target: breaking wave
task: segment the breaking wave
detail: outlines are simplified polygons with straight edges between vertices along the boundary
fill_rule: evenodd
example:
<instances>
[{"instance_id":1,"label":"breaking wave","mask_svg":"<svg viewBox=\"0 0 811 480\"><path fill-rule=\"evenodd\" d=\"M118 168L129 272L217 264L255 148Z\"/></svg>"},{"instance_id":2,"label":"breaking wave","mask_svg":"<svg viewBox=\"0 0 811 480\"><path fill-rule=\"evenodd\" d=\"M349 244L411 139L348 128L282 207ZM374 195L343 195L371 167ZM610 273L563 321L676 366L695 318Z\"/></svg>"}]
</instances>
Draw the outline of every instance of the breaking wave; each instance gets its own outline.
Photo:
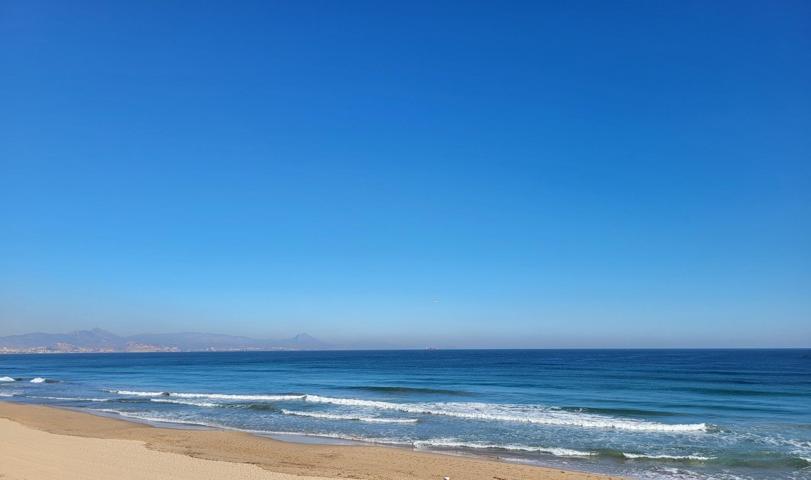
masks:
<instances>
[{"instance_id":1,"label":"breaking wave","mask_svg":"<svg viewBox=\"0 0 811 480\"><path fill-rule=\"evenodd\" d=\"M694 454L686 455L646 454L629 453L610 450L584 451L565 448L533 446L517 444L499 444L483 442L473 442L444 438L442 439L433 439L414 442L415 448L446 448L450 449L459 448L463 449L486 450L507 451L548 454L559 457L593 457L600 456L631 459L642 459L684 461L708 461L717 458Z\"/></svg>"},{"instance_id":2,"label":"breaking wave","mask_svg":"<svg viewBox=\"0 0 811 480\"><path fill-rule=\"evenodd\" d=\"M100 408L93 411L114 414L124 417L148 422L180 424L216 428L225 428L224 426L216 424L197 421L192 421L174 418L162 417L139 413L133 412L128 412L111 409Z\"/></svg>"},{"instance_id":3,"label":"breaking wave","mask_svg":"<svg viewBox=\"0 0 811 480\"><path fill-rule=\"evenodd\" d=\"M163 403L167 403L184 405L195 406L199 407L212 408L220 406L220 404L210 402L206 402L190 400L182 400L167 398L150 398L150 402Z\"/></svg>"},{"instance_id":4,"label":"breaking wave","mask_svg":"<svg viewBox=\"0 0 811 480\"><path fill-rule=\"evenodd\" d=\"M414 423L418 422L418 419L410 419L371 417L366 417L354 415L348 415L310 412L294 411L283 409L280 411L286 415L316 418L330 420L343 420L358 421L372 423L398 423L402 424L409 423Z\"/></svg>"},{"instance_id":5,"label":"breaking wave","mask_svg":"<svg viewBox=\"0 0 811 480\"><path fill-rule=\"evenodd\" d=\"M191 399L204 399L234 401L277 401L302 400L305 395L298 394L264 395L223 394L215 393L189 393L167 392L143 391L117 390L107 390L111 393L121 395L125 395L143 397L171 397Z\"/></svg>"},{"instance_id":6,"label":"breaking wave","mask_svg":"<svg viewBox=\"0 0 811 480\"><path fill-rule=\"evenodd\" d=\"M597 452L588 452L564 448L542 447L538 447L516 444L496 444L481 442L469 442L452 439L429 439L431 440L414 441L414 448L447 448L451 449L455 448L474 449L501 450L512 451L545 453L561 457L586 457L599 455Z\"/></svg>"},{"instance_id":7,"label":"breaking wave","mask_svg":"<svg viewBox=\"0 0 811 480\"><path fill-rule=\"evenodd\" d=\"M683 424L669 424L630 418L620 418L590 413L566 411L558 408L528 405L463 402L399 403L384 401L302 394L257 395L209 393L196 393L114 390L110 391L115 394L141 397L216 400L241 402L250 401L296 401L395 411L414 414L445 416L476 421L496 421L568 427L595 428L648 432L706 432L710 427L705 423ZM204 406L214 406L207 403Z\"/></svg>"},{"instance_id":8,"label":"breaking wave","mask_svg":"<svg viewBox=\"0 0 811 480\"><path fill-rule=\"evenodd\" d=\"M592 414L568 412L555 408L525 405L445 402L435 403L396 403L370 400L337 398L312 395L306 395L304 401L391 410L417 414L440 415L473 420L496 421L591 428L606 428L623 430L661 432L706 432L709 426L705 423L693 424L667 424L634 419L623 419Z\"/></svg>"},{"instance_id":9,"label":"breaking wave","mask_svg":"<svg viewBox=\"0 0 811 480\"><path fill-rule=\"evenodd\" d=\"M707 461L715 459L717 457L710 457L698 455L677 455L655 454L638 454L622 452L622 456L628 459L641 459L664 460L678 460Z\"/></svg>"},{"instance_id":10,"label":"breaking wave","mask_svg":"<svg viewBox=\"0 0 811 480\"><path fill-rule=\"evenodd\" d=\"M60 401L68 401L91 402L106 402L112 399L100 398L95 398L73 397L65 397L43 396L31 396L30 398L51 400Z\"/></svg>"}]
</instances>

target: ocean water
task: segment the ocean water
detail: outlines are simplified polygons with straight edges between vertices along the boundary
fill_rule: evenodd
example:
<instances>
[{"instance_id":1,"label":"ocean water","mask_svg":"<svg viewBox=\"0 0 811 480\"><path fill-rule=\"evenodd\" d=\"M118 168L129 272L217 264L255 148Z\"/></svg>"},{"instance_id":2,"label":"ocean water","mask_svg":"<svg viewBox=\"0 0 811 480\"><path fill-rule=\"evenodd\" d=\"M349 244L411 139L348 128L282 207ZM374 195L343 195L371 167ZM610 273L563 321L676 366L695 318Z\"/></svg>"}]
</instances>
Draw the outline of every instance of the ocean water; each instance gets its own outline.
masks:
<instances>
[{"instance_id":1,"label":"ocean water","mask_svg":"<svg viewBox=\"0 0 811 480\"><path fill-rule=\"evenodd\" d=\"M12 355L0 355L0 400L66 406L134 420L177 426L203 426L241 430L284 438L302 434L315 441L356 441L398 445L408 448L496 457L506 460L649 479L811 479L811 350L503 350L499 351L379 351Z\"/></svg>"}]
</instances>

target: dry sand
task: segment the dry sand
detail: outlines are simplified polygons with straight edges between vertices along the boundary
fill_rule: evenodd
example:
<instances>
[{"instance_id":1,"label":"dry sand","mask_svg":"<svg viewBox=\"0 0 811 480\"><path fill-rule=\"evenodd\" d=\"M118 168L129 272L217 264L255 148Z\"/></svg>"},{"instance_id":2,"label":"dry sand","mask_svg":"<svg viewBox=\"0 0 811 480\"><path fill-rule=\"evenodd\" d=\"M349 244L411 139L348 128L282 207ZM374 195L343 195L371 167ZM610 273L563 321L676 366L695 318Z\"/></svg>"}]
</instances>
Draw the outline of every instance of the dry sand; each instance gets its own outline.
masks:
<instances>
[{"instance_id":1,"label":"dry sand","mask_svg":"<svg viewBox=\"0 0 811 480\"><path fill-rule=\"evenodd\" d=\"M161 428L56 408L0 402L0 479L5 480L107 480L176 479L180 480L231 479L305 480L318 478L389 479L441 479L447 475L452 480L515 480L519 479L570 480L607 480L611 477L481 459L411 451L406 449L371 446L308 445L284 442L237 432L205 430L182 430Z\"/></svg>"}]
</instances>

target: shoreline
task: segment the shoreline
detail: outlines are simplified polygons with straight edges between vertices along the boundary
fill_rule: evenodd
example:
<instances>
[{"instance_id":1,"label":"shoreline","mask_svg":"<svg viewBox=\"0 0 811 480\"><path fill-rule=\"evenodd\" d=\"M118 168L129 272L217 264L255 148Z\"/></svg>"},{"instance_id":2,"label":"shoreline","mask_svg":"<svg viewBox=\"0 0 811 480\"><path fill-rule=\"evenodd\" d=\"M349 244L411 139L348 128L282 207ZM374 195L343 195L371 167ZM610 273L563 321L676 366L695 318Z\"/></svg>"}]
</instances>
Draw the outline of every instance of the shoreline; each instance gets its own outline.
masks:
<instances>
[{"instance_id":1,"label":"shoreline","mask_svg":"<svg viewBox=\"0 0 811 480\"><path fill-rule=\"evenodd\" d=\"M410 450L404 447L373 445L338 445L315 443L298 443L242 432L217 429L170 428L54 407L0 401L0 419L7 420L0 425L0 429L23 428L29 435L42 437L36 443L71 442L70 438L134 441L164 461L171 462L181 457L214 463L220 468L231 468L218 465L224 462L234 466L258 467L264 472L286 476L333 478L351 478L364 480L444 478L471 480L510 480L525 479L548 480L608 480L620 477L508 462L497 459ZM25 451L46 462L61 450L50 448L37 448L36 452ZM12 479L26 476L4 471L3 449L0 449L0 474ZM265 478L249 473L229 473L230 478ZM77 478L93 478L92 461L88 472L74 472ZM117 453L104 455L105 460L115 464ZM161 478L186 478L164 474ZM62 472L62 479L71 477ZM86 455L92 455L92 447Z\"/></svg>"}]
</instances>

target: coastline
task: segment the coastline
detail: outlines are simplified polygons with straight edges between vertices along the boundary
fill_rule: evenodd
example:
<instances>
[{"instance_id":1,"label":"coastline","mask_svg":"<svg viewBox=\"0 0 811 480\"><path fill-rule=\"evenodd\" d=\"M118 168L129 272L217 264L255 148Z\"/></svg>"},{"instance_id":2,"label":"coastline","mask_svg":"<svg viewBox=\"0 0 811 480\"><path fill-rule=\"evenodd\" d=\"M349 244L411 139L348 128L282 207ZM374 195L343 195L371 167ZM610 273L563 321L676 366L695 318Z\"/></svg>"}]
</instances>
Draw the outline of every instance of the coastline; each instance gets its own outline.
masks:
<instances>
[{"instance_id":1,"label":"coastline","mask_svg":"<svg viewBox=\"0 0 811 480\"><path fill-rule=\"evenodd\" d=\"M12 470L20 465L41 466L69 452L83 470L74 472L60 471L52 478L104 478L113 470L120 479L145 478L135 465L119 462L120 458L141 458L152 465L166 465L159 471L152 471L149 478L183 479L187 473L200 469L209 473L208 478L251 478L286 479L291 477L350 478L367 480L443 478L473 480L502 480L525 479L548 480L606 480L620 478L596 474L505 462L499 460L416 451L398 447L359 445L336 445L292 443L236 431L165 428L47 406L0 402L0 439L13 438L0 452L0 477L12 479L30 477L30 472ZM3 460L13 447L30 457L23 464ZM78 439L111 440L116 442L87 442ZM32 447L27 447L23 438L28 438ZM70 450L77 450L84 461ZM44 473L39 472L39 478L46 478Z\"/></svg>"}]
</instances>

